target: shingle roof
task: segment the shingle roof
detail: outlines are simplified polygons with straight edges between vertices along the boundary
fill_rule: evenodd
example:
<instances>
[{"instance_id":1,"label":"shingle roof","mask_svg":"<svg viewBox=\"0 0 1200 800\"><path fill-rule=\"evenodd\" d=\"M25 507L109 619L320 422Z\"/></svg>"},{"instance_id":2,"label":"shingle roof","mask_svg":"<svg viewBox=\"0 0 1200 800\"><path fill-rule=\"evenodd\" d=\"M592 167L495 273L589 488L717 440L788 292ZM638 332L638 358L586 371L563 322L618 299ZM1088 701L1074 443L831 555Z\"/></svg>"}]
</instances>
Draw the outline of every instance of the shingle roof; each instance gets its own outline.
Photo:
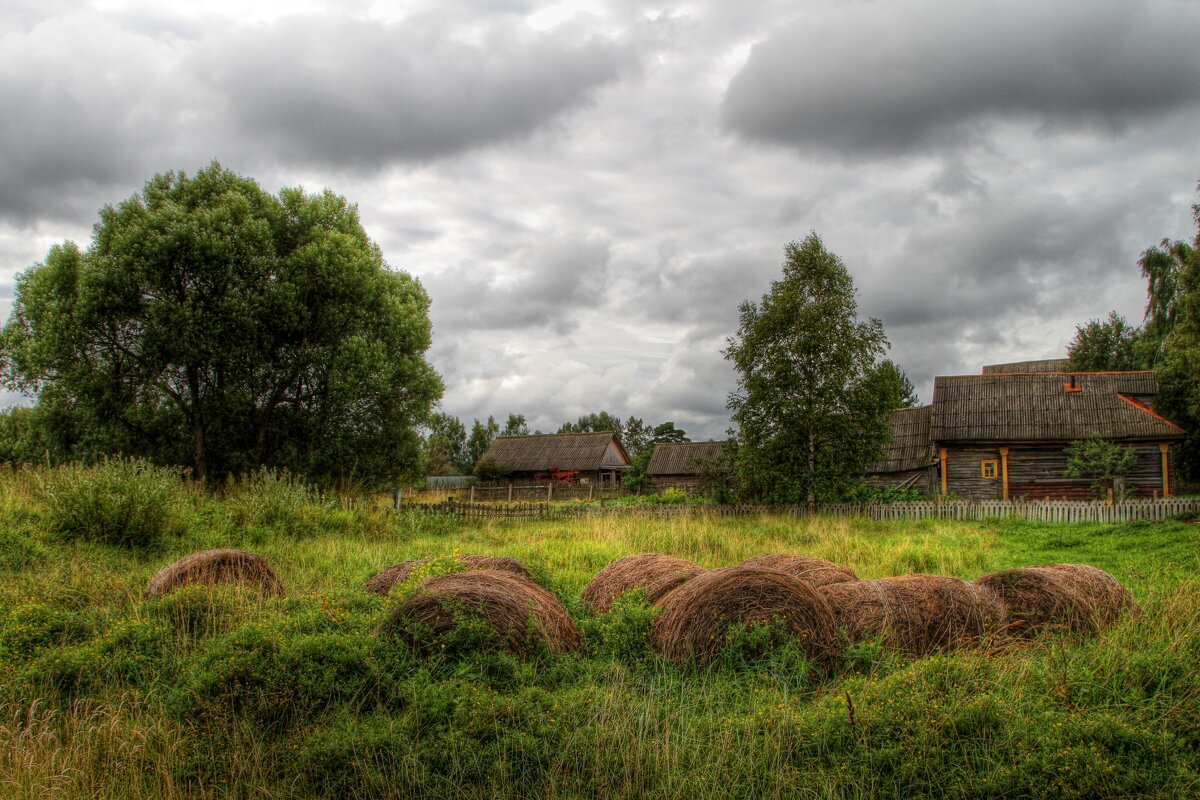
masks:
<instances>
[{"instance_id":1,"label":"shingle roof","mask_svg":"<svg viewBox=\"0 0 1200 800\"><path fill-rule=\"evenodd\" d=\"M1069 441L1098 436L1112 440L1177 438L1183 434L1182 429L1157 415L1130 395L1155 395L1158 381L1152 371L1138 372L1010 374L935 377L931 435L934 441ZM1073 393L1064 389L1073 379L1080 390Z\"/></svg>"},{"instance_id":2,"label":"shingle roof","mask_svg":"<svg viewBox=\"0 0 1200 800\"><path fill-rule=\"evenodd\" d=\"M723 442L693 442L691 443L661 443L656 445L647 468L647 475L696 475L708 463L715 462L721 457Z\"/></svg>"},{"instance_id":3,"label":"shingle roof","mask_svg":"<svg viewBox=\"0 0 1200 800\"><path fill-rule=\"evenodd\" d=\"M561 434L503 437L496 438L482 458L492 460L496 465L514 472L543 471L555 469L588 471L611 468L603 462L610 445L615 445L624 466L629 464L629 459L613 433L602 432L581 434Z\"/></svg>"},{"instance_id":4,"label":"shingle roof","mask_svg":"<svg viewBox=\"0 0 1200 800\"><path fill-rule=\"evenodd\" d=\"M930 436L930 427L932 406L927 405L913 408L900 409L892 415L890 422L891 432L891 440L882 458L869 472L873 473L885 473L898 472L921 468L929 465L932 460L933 445Z\"/></svg>"},{"instance_id":5,"label":"shingle roof","mask_svg":"<svg viewBox=\"0 0 1200 800\"><path fill-rule=\"evenodd\" d=\"M1001 364L987 365L982 368L982 375L1021 373L1063 372L1069 369L1069 359L1064 358L1014 362L1010 362Z\"/></svg>"}]
</instances>

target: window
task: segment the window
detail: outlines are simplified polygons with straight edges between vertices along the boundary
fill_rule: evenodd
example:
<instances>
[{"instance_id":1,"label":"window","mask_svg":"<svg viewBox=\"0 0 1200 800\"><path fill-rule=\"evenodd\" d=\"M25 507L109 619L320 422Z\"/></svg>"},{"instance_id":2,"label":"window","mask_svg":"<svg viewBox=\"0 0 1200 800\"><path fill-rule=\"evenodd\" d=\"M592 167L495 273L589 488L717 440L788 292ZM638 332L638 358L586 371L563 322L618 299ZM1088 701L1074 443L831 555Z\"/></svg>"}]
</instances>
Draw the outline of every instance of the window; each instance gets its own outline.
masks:
<instances>
[{"instance_id":1,"label":"window","mask_svg":"<svg viewBox=\"0 0 1200 800\"><path fill-rule=\"evenodd\" d=\"M995 480L998 476L998 460L981 460L981 477L986 480Z\"/></svg>"}]
</instances>

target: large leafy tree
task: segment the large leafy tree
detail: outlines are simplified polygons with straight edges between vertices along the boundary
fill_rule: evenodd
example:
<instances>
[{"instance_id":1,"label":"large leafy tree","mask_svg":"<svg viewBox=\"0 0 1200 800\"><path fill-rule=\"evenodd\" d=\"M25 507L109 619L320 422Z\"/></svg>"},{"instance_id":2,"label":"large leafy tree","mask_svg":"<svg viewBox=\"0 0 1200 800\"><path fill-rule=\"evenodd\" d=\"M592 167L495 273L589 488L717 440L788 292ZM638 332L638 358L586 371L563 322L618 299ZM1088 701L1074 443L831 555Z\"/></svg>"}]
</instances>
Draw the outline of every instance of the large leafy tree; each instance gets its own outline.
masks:
<instances>
[{"instance_id":1,"label":"large leafy tree","mask_svg":"<svg viewBox=\"0 0 1200 800\"><path fill-rule=\"evenodd\" d=\"M600 411L581 416L574 422L566 422L561 425L558 433L584 433L615 432L620 436L623 432L623 425L619 417L605 411Z\"/></svg>"},{"instance_id":2,"label":"large leafy tree","mask_svg":"<svg viewBox=\"0 0 1200 800\"><path fill-rule=\"evenodd\" d=\"M443 412L437 412L431 415L428 427L429 433L426 442L426 474L435 476L464 475L471 471L473 463L469 456L466 427L456 416Z\"/></svg>"},{"instance_id":3,"label":"large leafy tree","mask_svg":"<svg viewBox=\"0 0 1200 800\"><path fill-rule=\"evenodd\" d=\"M1076 327L1076 333L1068 349L1070 369L1081 371L1111 371L1134 370L1148 367L1141 345L1144 330L1130 324L1114 310L1109 313L1107 320L1094 319Z\"/></svg>"},{"instance_id":4,"label":"large leafy tree","mask_svg":"<svg viewBox=\"0 0 1200 800\"><path fill-rule=\"evenodd\" d=\"M485 423L481 423L478 419L475 419L467 439L467 458L470 464L470 469L473 470L475 466L484 455L500 432L500 427L493 416L489 415Z\"/></svg>"},{"instance_id":5,"label":"large leafy tree","mask_svg":"<svg viewBox=\"0 0 1200 800\"><path fill-rule=\"evenodd\" d=\"M1194 245L1186 250L1186 260L1178 271L1173 310L1175 314L1174 323L1162 346L1161 356L1157 366L1160 377L1160 390L1156 400L1156 409L1188 431L1177 452L1177 462L1183 473L1192 480L1200 479L1200 203L1192 207L1198 230Z\"/></svg>"},{"instance_id":6,"label":"large leafy tree","mask_svg":"<svg viewBox=\"0 0 1200 800\"><path fill-rule=\"evenodd\" d=\"M880 320L858 320L856 292L850 275L840 258L828 251L815 233L786 247L782 278L772 284L760 303L744 302L740 308L740 325L724 353L738 371L737 387L728 400L739 441L738 472L742 489L752 497L785 503L839 499L858 487L867 469L878 460L889 435L888 418L901 402L901 390L893 371L882 367L881 359L888 346Z\"/></svg>"},{"instance_id":7,"label":"large leafy tree","mask_svg":"<svg viewBox=\"0 0 1200 800\"><path fill-rule=\"evenodd\" d=\"M271 196L252 181L213 164L192 176L176 171L151 178L140 194L103 209L86 252L69 242L51 249L46 261L20 275L12 315L3 330L3 371L8 385L39 393L39 402L71 420L74 453L120 452L190 466L199 480L212 480L258 466L287 468L319 481L393 482L418 468L420 439L416 432L442 391L440 379L424 358L431 339L427 295L412 276L387 268L379 248L365 235L355 207L334 193L309 194L296 187Z\"/></svg>"}]
</instances>

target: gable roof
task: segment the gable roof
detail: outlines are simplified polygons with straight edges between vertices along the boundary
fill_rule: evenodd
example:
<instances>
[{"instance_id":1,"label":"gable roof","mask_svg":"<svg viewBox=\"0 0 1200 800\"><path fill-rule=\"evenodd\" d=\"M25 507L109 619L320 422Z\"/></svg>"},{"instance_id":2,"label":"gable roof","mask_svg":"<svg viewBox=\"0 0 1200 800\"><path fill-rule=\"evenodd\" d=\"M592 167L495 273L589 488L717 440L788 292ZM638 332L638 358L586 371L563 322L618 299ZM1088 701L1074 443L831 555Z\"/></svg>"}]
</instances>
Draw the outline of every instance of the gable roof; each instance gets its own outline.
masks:
<instances>
[{"instance_id":1,"label":"gable roof","mask_svg":"<svg viewBox=\"0 0 1200 800\"><path fill-rule=\"evenodd\" d=\"M498 466L513 472L544 471L556 469L590 471L605 469L621 469L629 465L631 461L613 432L602 433L561 434L501 437L495 439L482 458L491 460Z\"/></svg>"},{"instance_id":2,"label":"gable roof","mask_svg":"<svg viewBox=\"0 0 1200 800\"><path fill-rule=\"evenodd\" d=\"M1059 358L1005 363L983 366L982 371L983 375L1027 373L1064 372L1069 369L1069 358Z\"/></svg>"},{"instance_id":3,"label":"gable roof","mask_svg":"<svg viewBox=\"0 0 1200 800\"><path fill-rule=\"evenodd\" d=\"M1131 395L1156 395L1157 379L1153 371L1134 372L1074 373L1025 373L935 377L930 433L933 441L1070 441L1097 436L1112 440L1179 438L1184 430L1161 417ZM1079 391L1066 391L1073 380Z\"/></svg>"},{"instance_id":4,"label":"gable roof","mask_svg":"<svg viewBox=\"0 0 1200 800\"><path fill-rule=\"evenodd\" d=\"M656 445L647 468L647 475L697 475L706 464L717 461L721 456L724 442L689 442L687 443L661 443Z\"/></svg>"},{"instance_id":5,"label":"gable roof","mask_svg":"<svg viewBox=\"0 0 1200 800\"><path fill-rule=\"evenodd\" d=\"M870 469L870 473L884 473L899 472L922 468L931 465L933 446L930 436L930 429L932 406L926 405L912 408L901 409L893 413L890 420L891 440L880 461Z\"/></svg>"}]
</instances>

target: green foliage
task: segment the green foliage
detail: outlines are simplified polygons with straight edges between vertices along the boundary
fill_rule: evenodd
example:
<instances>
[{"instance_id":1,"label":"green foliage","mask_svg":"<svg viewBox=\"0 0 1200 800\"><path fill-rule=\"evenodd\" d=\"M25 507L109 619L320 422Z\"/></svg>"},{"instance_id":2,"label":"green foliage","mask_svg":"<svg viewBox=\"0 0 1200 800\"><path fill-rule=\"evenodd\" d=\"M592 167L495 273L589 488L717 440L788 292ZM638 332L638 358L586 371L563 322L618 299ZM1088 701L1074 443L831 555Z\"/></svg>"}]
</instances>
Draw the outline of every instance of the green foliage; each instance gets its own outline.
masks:
<instances>
[{"instance_id":1,"label":"green foliage","mask_svg":"<svg viewBox=\"0 0 1200 800\"><path fill-rule=\"evenodd\" d=\"M895 370L882 367L880 360L888 345L879 320L858 321L856 295L850 275L840 259L826 249L815 233L786 247L782 280L775 281L759 305L747 301L741 305L739 329L724 353L738 372L738 385L727 403L739 432L738 471L742 490L752 498L784 503L841 499L857 486L870 466L878 460L889 435L888 418L901 402Z\"/></svg>"},{"instance_id":2,"label":"green foliage","mask_svg":"<svg viewBox=\"0 0 1200 800\"><path fill-rule=\"evenodd\" d=\"M415 426L424 421L441 390L440 380L423 358L431 340L427 296L416 279L387 268L378 247L367 238L354 206L330 192L309 196L299 189L283 189L277 197L215 163L191 176L174 172L154 176L139 195L103 209L86 252L69 242L51 249L45 261L19 276L12 314L2 333L4 377L10 387L39 392L39 409L64 423L55 427L75 458L118 452L172 464L191 464L199 480L217 479L259 466L288 469L317 481L392 485L419 463Z\"/></svg>"},{"instance_id":3,"label":"green foliage","mask_svg":"<svg viewBox=\"0 0 1200 800\"><path fill-rule=\"evenodd\" d=\"M44 651L25 668L21 678L28 684L51 687L60 692L68 694L91 691L102 691L117 686L145 686L160 677L163 661L172 643L168 629L149 620L135 617L124 617L116 620L90 641Z\"/></svg>"},{"instance_id":4,"label":"green foliage","mask_svg":"<svg viewBox=\"0 0 1200 800\"><path fill-rule=\"evenodd\" d=\"M213 639L195 652L183 669L180 682L169 698L170 710L180 718L201 721L218 721L241 717L251 720L264 731L278 731L296 718L359 698L375 683L371 637L364 634L328 633L296 633L281 625L264 622L247 624L224 636Z\"/></svg>"},{"instance_id":5,"label":"green foliage","mask_svg":"<svg viewBox=\"0 0 1200 800\"><path fill-rule=\"evenodd\" d=\"M600 411L581 416L574 422L563 423L557 433L577 433L614 432L620 437L623 432L623 426L619 417L613 415L606 411Z\"/></svg>"},{"instance_id":6,"label":"green foliage","mask_svg":"<svg viewBox=\"0 0 1200 800\"><path fill-rule=\"evenodd\" d=\"M623 424L622 433L622 444L630 458L635 461L646 449L651 448L654 443L654 427L648 424L642 419L631 415Z\"/></svg>"},{"instance_id":7,"label":"green foliage","mask_svg":"<svg viewBox=\"0 0 1200 800\"><path fill-rule=\"evenodd\" d=\"M1101 495L1114 486L1114 479L1126 476L1136 464L1136 451L1133 447L1121 445L1096 437L1086 440L1080 440L1069 443L1065 451L1068 459L1065 473L1066 477L1089 477L1097 479L1094 486Z\"/></svg>"},{"instance_id":8,"label":"green foliage","mask_svg":"<svg viewBox=\"0 0 1200 800\"><path fill-rule=\"evenodd\" d=\"M186 489L179 475L171 470L153 466L140 459L106 459L99 464L88 466L74 464L39 473L38 497L45 506L45 524L50 533L65 540L82 540L139 548L154 547L165 539L182 535L184 528L183 511Z\"/></svg>"},{"instance_id":9,"label":"green foliage","mask_svg":"<svg viewBox=\"0 0 1200 800\"><path fill-rule=\"evenodd\" d=\"M0 627L0 665L21 666L47 648L68 646L90 639L98 628L94 613L56 606L41 602L29 601L10 607L3 615Z\"/></svg>"},{"instance_id":10,"label":"green foliage","mask_svg":"<svg viewBox=\"0 0 1200 800\"><path fill-rule=\"evenodd\" d=\"M622 485L631 492L638 493L645 491L649 484L648 466L654 451L655 444L651 442L648 446L643 447L636 455L632 456L630 469L626 471L622 477Z\"/></svg>"},{"instance_id":11,"label":"green foliage","mask_svg":"<svg viewBox=\"0 0 1200 800\"><path fill-rule=\"evenodd\" d=\"M612 602L608 612L585 619L580 626L585 650L593 656L613 659L626 664L641 664L655 657L650 645L650 633L659 609L648 601L645 589L636 588L627 591Z\"/></svg>"},{"instance_id":12,"label":"green foliage","mask_svg":"<svg viewBox=\"0 0 1200 800\"><path fill-rule=\"evenodd\" d=\"M499 435L504 436L525 436L530 434L529 429L525 415L521 414L509 414L504 427Z\"/></svg>"},{"instance_id":13,"label":"green foliage","mask_svg":"<svg viewBox=\"0 0 1200 800\"><path fill-rule=\"evenodd\" d=\"M226 508L233 524L247 533L249 541L262 541L274 532L299 536L314 535L326 529L329 521L327 512L334 507L333 501L323 497L319 490L300 477L287 472L264 469L228 478L225 486Z\"/></svg>"},{"instance_id":14,"label":"green foliage","mask_svg":"<svg viewBox=\"0 0 1200 800\"><path fill-rule=\"evenodd\" d=\"M1092 320L1076 327L1075 337L1068 347L1070 369L1078 371L1118 371L1150 368L1150 364L1145 362L1139 344L1143 335L1143 329L1131 325L1115 311L1111 311L1106 321Z\"/></svg>"},{"instance_id":15,"label":"green foliage","mask_svg":"<svg viewBox=\"0 0 1200 800\"><path fill-rule=\"evenodd\" d=\"M511 474L508 469L498 464L492 458L485 458L480 460L475 464L474 475L484 482L507 480Z\"/></svg>"},{"instance_id":16,"label":"green foliage","mask_svg":"<svg viewBox=\"0 0 1200 800\"><path fill-rule=\"evenodd\" d=\"M885 359L879 365L880 379L886 383L891 383L898 399L897 408L913 408L919 405L919 397L913 384L904 370L889 359Z\"/></svg>"},{"instance_id":17,"label":"green foliage","mask_svg":"<svg viewBox=\"0 0 1200 800\"><path fill-rule=\"evenodd\" d=\"M469 471L473 471L475 467L482 458L498 435L500 430L499 426L493 416L489 415L485 424L475 419L466 444L466 458L470 465Z\"/></svg>"},{"instance_id":18,"label":"green foliage","mask_svg":"<svg viewBox=\"0 0 1200 800\"><path fill-rule=\"evenodd\" d=\"M1159 365L1160 391L1156 399L1156 407L1167 417L1183 427L1187 435L1176 449L1176 461L1181 472L1192 480L1200 479L1200 204L1192 207L1198 228L1195 245L1187 254L1186 262L1179 266L1177 274L1178 286L1172 310L1175 322L1163 345Z\"/></svg>"},{"instance_id":19,"label":"green foliage","mask_svg":"<svg viewBox=\"0 0 1200 800\"><path fill-rule=\"evenodd\" d=\"M667 421L656 426L653 430L653 443L678 443L691 441L687 438L685 430L676 428L674 421Z\"/></svg>"},{"instance_id":20,"label":"green foliage","mask_svg":"<svg viewBox=\"0 0 1200 800\"><path fill-rule=\"evenodd\" d=\"M44 546L27 531L20 528L1 527L0 532L0 571L18 571L43 562L48 558L48 552Z\"/></svg>"},{"instance_id":21,"label":"green foliage","mask_svg":"<svg viewBox=\"0 0 1200 800\"><path fill-rule=\"evenodd\" d=\"M454 416L441 412L432 414L429 424L429 434L425 442L425 466L427 475L469 475L474 463L470 458L467 447L467 433L464 424Z\"/></svg>"},{"instance_id":22,"label":"green foliage","mask_svg":"<svg viewBox=\"0 0 1200 800\"><path fill-rule=\"evenodd\" d=\"M803 691L811 688L817 680L817 674L797 637L789 631L782 620L774 620L768 623L741 624L731 626L724 635L725 642L712 668L735 675L748 674L754 682L768 683L788 691Z\"/></svg>"}]
</instances>

